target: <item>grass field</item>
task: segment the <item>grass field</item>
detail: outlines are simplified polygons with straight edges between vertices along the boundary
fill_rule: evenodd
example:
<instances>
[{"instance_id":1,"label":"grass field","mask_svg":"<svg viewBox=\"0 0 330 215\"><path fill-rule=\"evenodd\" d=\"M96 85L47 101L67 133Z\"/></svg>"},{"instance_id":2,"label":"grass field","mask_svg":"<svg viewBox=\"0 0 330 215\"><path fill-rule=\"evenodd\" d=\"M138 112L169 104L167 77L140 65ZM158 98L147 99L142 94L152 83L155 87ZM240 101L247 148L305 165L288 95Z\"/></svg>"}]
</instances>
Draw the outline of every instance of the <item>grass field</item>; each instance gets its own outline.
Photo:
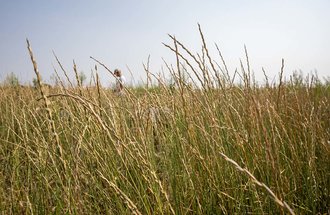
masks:
<instances>
[{"instance_id":1,"label":"grass field","mask_svg":"<svg viewBox=\"0 0 330 215\"><path fill-rule=\"evenodd\" d=\"M320 82L315 76L308 78L293 76L284 81L281 71L277 82L258 85L253 81L248 62L236 75L242 84L235 84L227 73L224 61L220 62L222 71L215 67L202 36L203 54L199 59L173 37L174 45L169 47L177 57L176 68L168 67L175 83L172 87L162 83L152 88L126 88L125 96L116 96L109 90L97 84L93 87L83 87L79 84L75 87L60 86L47 88L41 84L40 74L34 64L38 80L37 88L1 86L0 95L0 213L5 214L289 214L329 214L330 201L330 84ZM189 72L195 81L188 83L184 75Z\"/></svg>"}]
</instances>

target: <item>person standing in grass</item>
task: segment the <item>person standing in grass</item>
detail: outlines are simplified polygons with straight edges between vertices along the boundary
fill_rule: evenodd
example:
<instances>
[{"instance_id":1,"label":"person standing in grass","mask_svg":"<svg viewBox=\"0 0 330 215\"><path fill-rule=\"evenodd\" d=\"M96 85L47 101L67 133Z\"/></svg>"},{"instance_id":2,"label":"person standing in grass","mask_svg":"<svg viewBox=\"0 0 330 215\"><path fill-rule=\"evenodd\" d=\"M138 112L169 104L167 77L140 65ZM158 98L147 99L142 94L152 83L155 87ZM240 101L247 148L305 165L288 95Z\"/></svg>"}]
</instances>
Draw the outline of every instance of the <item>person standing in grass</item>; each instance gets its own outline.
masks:
<instances>
[{"instance_id":1,"label":"person standing in grass","mask_svg":"<svg viewBox=\"0 0 330 215\"><path fill-rule=\"evenodd\" d=\"M114 70L114 75L116 78L116 83L114 91L117 95L123 95L124 93L124 85L126 81L125 77L122 74L121 70L117 69Z\"/></svg>"}]
</instances>

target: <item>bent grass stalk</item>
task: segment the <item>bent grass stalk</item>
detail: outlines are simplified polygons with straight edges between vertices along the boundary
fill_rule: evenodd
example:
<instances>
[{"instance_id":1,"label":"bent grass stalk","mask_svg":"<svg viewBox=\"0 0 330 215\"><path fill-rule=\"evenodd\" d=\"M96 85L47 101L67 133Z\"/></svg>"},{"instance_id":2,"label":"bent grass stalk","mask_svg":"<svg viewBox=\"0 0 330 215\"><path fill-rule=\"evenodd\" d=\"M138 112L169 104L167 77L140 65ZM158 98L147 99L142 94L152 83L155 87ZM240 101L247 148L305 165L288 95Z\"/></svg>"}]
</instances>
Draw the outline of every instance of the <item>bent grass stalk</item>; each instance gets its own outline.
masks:
<instances>
[{"instance_id":1,"label":"bent grass stalk","mask_svg":"<svg viewBox=\"0 0 330 215\"><path fill-rule=\"evenodd\" d=\"M261 182L256 179L254 175L245 168L242 168L238 163L231 159L229 157L222 153L219 154L227 161L232 164L240 171L247 174L252 180L255 184L259 186L264 188L271 196L278 205L284 208L292 215L294 215L295 214L293 210L291 208L285 201L280 200L268 186Z\"/></svg>"}]
</instances>

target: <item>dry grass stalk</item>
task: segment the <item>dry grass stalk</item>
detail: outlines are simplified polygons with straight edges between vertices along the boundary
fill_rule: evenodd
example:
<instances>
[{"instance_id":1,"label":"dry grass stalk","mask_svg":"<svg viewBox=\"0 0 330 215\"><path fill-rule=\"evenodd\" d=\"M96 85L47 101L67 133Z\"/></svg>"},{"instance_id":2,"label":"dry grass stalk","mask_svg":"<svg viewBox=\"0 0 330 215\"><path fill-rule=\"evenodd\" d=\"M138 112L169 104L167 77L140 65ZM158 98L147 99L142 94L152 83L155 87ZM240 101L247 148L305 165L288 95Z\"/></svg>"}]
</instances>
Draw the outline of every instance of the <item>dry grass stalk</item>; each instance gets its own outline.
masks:
<instances>
[{"instance_id":1,"label":"dry grass stalk","mask_svg":"<svg viewBox=\"0 0 330 215\"><path fill-rule=\"evenodd\" d=\"M200 77L200 75L198 73L190 63L187 58L184 57L181 53L177 53L185 62L193 72L195 74L195 78L196 77L203 88L204 89L206 89L206 87L204 83ZM164 43L163 44L164 46L168 48L175 53L176 53L175 49L174 49L170 46Z\"/></svg>"},{"instance_id":2,"label":"dry grass stalk","mask_svg":"<svg viewBox=\"0 0 330 215\"><path fill-rule=\"evenodd\" d=\"M48 120L49 120L52 133L55 139L55 141L60 150L61 155L62 153L62 152L59 140L58 135L56 131L55 124L52 116L52 112L50 108L50 102L47 97L43 89L43 87L41 81L41 76L38 70L37 64L34 58L32 50L28 38L27 41L27 45L31 60L33 65L34 71L37 77L37 81L40 92L41 95L44 102L45 108L47 110Z\"/></svg>"},{"instance_id":3,"label":"dry grass stalk","mask_svg":"<svg viewBox=\"0 0 330 215\"><path fill-rule=\"evenodd\" d=\"M74 60L73 61L73 68L75 75L75 76L77 83L79 91L80 96L82 96L82 84L77 70L77 66Z\"/></svg>"},{"instance_id":4,"label":"dry grass stalk","mask_svg":"<svg viewBox=\"0 0 330 215\"><path fill-rule=\"evenodd\" d=\"M149 70L150 64L150 55L149 55L147 60L147 64L145 65L143 62L143 67L145 72L146 72L147 77L147 81L146 85L147 89L152 86L152 81L150 75L150 68Z\"/></svg>"},{"instance_id":5,"label":"dry grass stalk","mask_svg":"<svg viewBox=\"0 0 330 215\"><path fill-rule=\"evenodd\" d=\"M128 207L131 210L132 214L137 215L142 215L142 214L138 209L137 207L129 197L115 184L107 179L101 172L97 170L97 171L101 178L105 180L110 187L116 192Z\"/></svg>"},{"instance_id":6,"label":"dry grass stalk","mask_svg":"<svg viewBox=\"0 0 330 215\"><path fill-rule=\"evenodd\" d=\"M101 109L102 105L101 100L101 86L98 73L97 71L97 67L95 65L96 71L95 69L96 73L96 81L97 91L98 97L99 113L101 117L101 112L102 114Z\"/></svg>"},{"instance_id":7,"label":"dry grass stalk","mask_svg":"<svg viewBox=\"0 0 330 215\"><path fill-rule=\"evenodd\" d=\"M222 153L219 154L224 158L224 159L232 164L240 171L247 174L252 180L255 184L259 186L264 188L271 196L275 201L277 204L284 208L292 215L294 215L295 214L293 210L291 208L285 201L281 201L268 186L261 182L256 179L254 175L245 168L242 168L238 163L231 159L229 157Z\"/></svg>"},{"instance_id":8,"label":"dry grass stalk","mask_svg":"<svg viewBox=\"0 0 330 215\"><path fill-rule=\"evenodd\" d=\"M67 74L67 73L62 65L60 61L56 55L54 51L53 50L53 54L56 60L64 74L67 80L71 87L71 88L75 88L74 87L71 81L70 80L70 79Z\"/></svg>"},{"instance_id":9,"label":"dry grass stalk","mask_svg":"<svg viewBox=\"0 0 330 215\"><path fill-rule=\"evenodd\" d=\"M219 86L223 91L224 87L223 84L218 74L217 70L216 70L210 55L208 50L207 47L204 37L203 33L202 32L200 24L198 24L199 32L202 40L203 46L204 50L205 48L206 55L208 59L212 69L215 74L215 77L216 75L218 82ZM205 71L205 72L209 73L206 71Z\"/></svg>"},{"instance_id":10,"label":"dry grass stalk","mask_svg":"<svg viewBox=\"0 0 330 215\"><path fill-rule=\"evenodd\" d=\"M282 59L282 63L279 79L278 91L277 102L277 108L279 107L281 92L281 90L283 82L282 78L283 80L284 65L284 59Z\"/></svg>"}]
</instances>

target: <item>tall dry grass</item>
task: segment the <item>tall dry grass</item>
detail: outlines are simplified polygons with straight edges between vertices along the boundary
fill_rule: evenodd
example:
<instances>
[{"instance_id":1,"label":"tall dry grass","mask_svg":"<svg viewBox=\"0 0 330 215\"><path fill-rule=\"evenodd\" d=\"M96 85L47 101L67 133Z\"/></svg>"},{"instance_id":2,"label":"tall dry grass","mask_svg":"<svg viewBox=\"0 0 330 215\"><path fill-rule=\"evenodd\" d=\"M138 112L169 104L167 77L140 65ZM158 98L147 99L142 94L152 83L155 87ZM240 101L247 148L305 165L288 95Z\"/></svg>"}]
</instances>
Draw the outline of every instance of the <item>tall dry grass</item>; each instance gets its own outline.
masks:
<instances>
[{"instance_id":1,"label":"tall dry grass","mask_svg":"<svg viewBox=\"0 0 330 215\"><path fill-rule=\"evenodd\" d=\"M242 84L235 84L218 47L220 63L215 62L210 54L202 32L199 27L203 48L200 54L194 54L174 37L170 36L173 45L166 45L176 57L176 66L167 66L176 86L167 86L163 83L153 88L126 88L125 96L119 97L101 86L96 75L96 87L82 88L77 76L78 87L74 87L73 81L63 80L61 86L48 89L42 87L41 78L37 78L39 89L2 86L0 101L0 211L4 214L65 214L259 214L320 214L329 213L330 197L330 102L330 86L323 84L315 77L309 80L294 76L286 83L282 78L275 84L258 85L254 82L246 50L246 60L241 62L241 70L234 73ZM30 46L28 47L37 77L40 75ZM63 73L68 73L56 57ZM150 76L157 77L146 67ZM105 65L93 58L101 67Z\"/></svg>"}]
</instances>

